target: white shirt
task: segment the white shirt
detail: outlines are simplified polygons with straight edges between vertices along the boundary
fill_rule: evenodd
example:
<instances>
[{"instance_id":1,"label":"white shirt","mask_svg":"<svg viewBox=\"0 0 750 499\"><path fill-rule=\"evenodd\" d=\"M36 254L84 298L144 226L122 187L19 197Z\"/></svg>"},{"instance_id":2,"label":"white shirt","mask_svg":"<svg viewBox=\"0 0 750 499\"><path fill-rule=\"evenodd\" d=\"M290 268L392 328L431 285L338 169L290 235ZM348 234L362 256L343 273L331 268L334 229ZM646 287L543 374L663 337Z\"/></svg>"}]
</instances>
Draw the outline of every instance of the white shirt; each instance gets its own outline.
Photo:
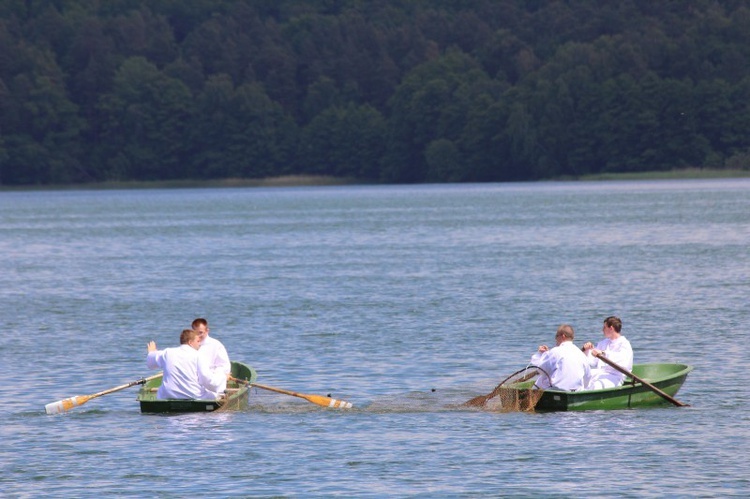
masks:
<instances>
[{"instance_id":1,"label":"white shirt","mask_svg":"<svg viewBox=\"0 0 750 499\"><path fill-rule=\"evenodd\" d=\"M629 371L632 371L633 365L633 351L630 343L624 336L620 335L617 339L613 340L606 338L601 341L597 344L596 349L602 351L608 359ZM611 380L617 387L624 381L625 375L608 364L592 355L590 349L587 354L589 365L594 369L592 378L605 377Z\"/></svg>"},{"instance_id":2,"label":"white shirt","mask_svg":"<svg viewBox=\"0 0 750 499\"><path fill-rule=\"evenodd\" d=\"M214 373L220 373L224 375L223 382L219 384L215 391L214 396L218 396L226 390L226 374L231 373L231 364L226 349L220 341L208 335L204 339L199 350L199 354L206 362L210 370Z\"/></svg>"},{"instance_id":3,"label":"white shirt","mask_svg":"<svg viewBox=\"0 0 750 499\"><path fill-rule=\"evenodd\" d=\"M210 369L216 369L226 374L231 373L231 364L226 349L220 341L210 336L206 336L201 345L199 351L200 355L205 356Z\"/></svg>"},{"instance_id":4,"label":"white shirt","mask_svg":"<svg viewBox=\"0 0 750 499\"><path fill-rule=\"evenodd\" d=\"M564 341L559 345L545 352L533 355L531 361L533 365L542 369L549 375L541 374L535 384L538 388L545 389L550 388L568 391L574 391L583 390L589 380L590 374L590 368L585 354L570 341Z\"/></svg>"},{"instance_id":5,"label":"white shirt","mask_svg":"<svg viewBox=\"0 0 750 499\"><path fill-rule=\"evenodd\" d=\"M198 351L186 344L175 347L149 352L147 358L147 366L152 369L162 368L164 372L162 383L157 392L157 399L215 399L222 382L226 383L226 376L210 370L205 360L200 358Z\"/></svg>"}]
</instances>

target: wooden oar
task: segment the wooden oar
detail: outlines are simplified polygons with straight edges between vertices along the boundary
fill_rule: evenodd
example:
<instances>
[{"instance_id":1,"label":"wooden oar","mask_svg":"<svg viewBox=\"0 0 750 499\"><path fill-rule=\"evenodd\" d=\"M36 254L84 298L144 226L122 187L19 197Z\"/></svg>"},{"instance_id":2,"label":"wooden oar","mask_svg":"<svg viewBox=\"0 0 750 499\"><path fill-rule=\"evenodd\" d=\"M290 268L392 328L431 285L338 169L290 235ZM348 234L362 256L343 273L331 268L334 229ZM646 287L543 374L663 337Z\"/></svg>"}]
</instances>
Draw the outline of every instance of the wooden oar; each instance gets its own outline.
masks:
<instances>
[{"instance_id":1,"label":"wooden oar","mask_svg":"<svg viewBox=\"0 0 750 499\"><path fill-rule=\"evenodd\" d=\"M234 381L256 387L262 389L274 392L301 398L323 407L347 409L354 407L350 402L343 401L324 396L312 394L305 394L282 389L268 386L256 383L251 383L245 380L231 377Z\"/></svg>"},{"instance_id":2,"label":"wooden oar","mask_svg":"<svg viewBox=\"0 0 750 499\"><path fill-rule=\"evenodd\" d=\"M663 398L677 406L685 407L690 405L681 402L672 397L657 387L637 376L623 367L617 364L601 354L595 354L595 356L620 372L630 377L634 380L639 382L650 389Z\"/></svg>"},{"instance_id":3,"label":"wooden oar","mask_svg":"<svg viewBox=\"0 0 750 499\"><path fill-rule=\"evenodd\" d=\"M146 383L148 381L161 377L162 373L146 378L142 378L138 380L106 390L91 395L75 396L48 404L44 407L47 414L54 414L68 411L73 408L84 404L90 400L99 397L137 385Z\"/></svg>"}]
</instances>

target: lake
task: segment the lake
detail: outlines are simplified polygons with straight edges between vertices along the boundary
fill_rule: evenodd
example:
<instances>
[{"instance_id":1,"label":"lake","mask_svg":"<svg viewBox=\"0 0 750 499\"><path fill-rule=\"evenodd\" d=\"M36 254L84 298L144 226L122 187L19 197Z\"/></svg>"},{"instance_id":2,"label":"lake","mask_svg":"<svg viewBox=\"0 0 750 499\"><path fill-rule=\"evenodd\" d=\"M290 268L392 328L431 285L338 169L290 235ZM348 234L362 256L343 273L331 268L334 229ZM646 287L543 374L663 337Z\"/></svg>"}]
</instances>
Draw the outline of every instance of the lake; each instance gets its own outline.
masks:
<instances>
[{"instance_id":1,"label":"lake","mask_svg":"<svg viewBox=\"0 0 750 499\"><path fill-rule=\"evenodd\" d=\"M745 496L750 493L748 373L743 334L750 321L750 179L445 185L25 192L0 192L0 298L7 332L0 336L1 411L0 494L7 497L182 496L240 497L321 496L537 496ZM682 362L695 368L676 397L691 407L547 414L494 412L456 408L462 401L491 390L503 378L526 365L539 344L553 344L557 325L568 322L576 328L576 343L600 340L602 320L618 314L639 362ZM146 343L154 339L160 347L177 346L180 331L196 317L205 317L232 357L255 367L260 383L300 392L327 395L354 403L352 411L326 410L301 399L254 389L247 412L163 416L140 414L133 388L103 396L63 414L46 415L45 404L76 395L93 394L154 373L145 367Z\"/></svg>"}]
</instances>

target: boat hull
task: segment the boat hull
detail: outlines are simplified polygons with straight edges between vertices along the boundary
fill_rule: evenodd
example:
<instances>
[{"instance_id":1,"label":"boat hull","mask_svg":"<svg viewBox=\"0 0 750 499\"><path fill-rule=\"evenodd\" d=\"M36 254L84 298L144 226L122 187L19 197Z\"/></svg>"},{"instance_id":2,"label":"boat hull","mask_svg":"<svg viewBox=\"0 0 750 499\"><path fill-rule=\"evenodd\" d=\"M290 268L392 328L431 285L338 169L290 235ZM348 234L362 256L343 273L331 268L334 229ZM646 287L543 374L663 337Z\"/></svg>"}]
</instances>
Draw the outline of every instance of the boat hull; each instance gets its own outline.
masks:
<instances>
[{"instance_id":1,"label":"boat hull","mask_svg":"<svg viewBox=\"0 0 750 499\"><path fill-rule=\"evenodd\" d=\"M534 407L536 412L559 411L612 410L670 405L669 401L659 395L647 386L628 377L622 386L614 388L573 392L569 392L554 390L545 390ZM686 379L693 367L683 364L665 364L638 364L633 367L633 374L651 384L672 397L677 393ZM525 391L530 387L531 382L525 384L509 387Z\"/></svg>"},{"instance_id":2,"label":"boat hull","mask_svg":"<svg viewBox=\"0 0 750 499\"><path fill-rule=\"evenodd\" d=\"M173 399L158 399L155 392L161 384L163 378L159 377L144 384L139 391L136 399L140 405L141 413L172 413L209 412L233 410L240 410L248 407L249 384L242 384L230 380L227 385L227 396L219 400ZM257 375L253 368L242 363L232 361L231 366L233 377L253 383L256 379Z\"/></svg>"}]
</instances>

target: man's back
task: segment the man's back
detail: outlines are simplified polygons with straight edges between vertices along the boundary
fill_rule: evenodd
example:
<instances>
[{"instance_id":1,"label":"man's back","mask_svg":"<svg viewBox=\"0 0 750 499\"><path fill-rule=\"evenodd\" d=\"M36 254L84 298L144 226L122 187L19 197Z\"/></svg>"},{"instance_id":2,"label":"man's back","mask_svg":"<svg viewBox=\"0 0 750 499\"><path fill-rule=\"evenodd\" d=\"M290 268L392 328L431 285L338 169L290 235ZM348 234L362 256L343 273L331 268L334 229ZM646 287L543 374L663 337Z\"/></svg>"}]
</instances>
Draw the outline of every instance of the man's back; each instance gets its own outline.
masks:
<instances>
[{"instance_id":1,"label":"man's back","mask_svg":"<svg viewBox=\"0 0 750 499\"><path fill-rule=\"evenodd\" d=\"M549 386L545 386L544 379L537 383L540 388L550 388L568 391L575 391L584 389L590 375L590 370L586 357L580 349L574 345L572 341L566 341L550 350L540 359L541 361L537 366L544 370L549 376ZM546 378L545 373L540 376Z\"/></svg>"},{"instance_id":2,"label":"man's back","mask_svg":"<svg viewBox=\"0 0 750 499\"><path fill-rule=\"evenodd\" d=\"M203 388L199 382L198 365L198 351L188 345L183 345L179 347L169 348L148 353L147 364L150 368L162 368L164 372L162 383L157 393L157 397L161 399L197 399L214 397Z\"/></svg>"}]
</instances>

